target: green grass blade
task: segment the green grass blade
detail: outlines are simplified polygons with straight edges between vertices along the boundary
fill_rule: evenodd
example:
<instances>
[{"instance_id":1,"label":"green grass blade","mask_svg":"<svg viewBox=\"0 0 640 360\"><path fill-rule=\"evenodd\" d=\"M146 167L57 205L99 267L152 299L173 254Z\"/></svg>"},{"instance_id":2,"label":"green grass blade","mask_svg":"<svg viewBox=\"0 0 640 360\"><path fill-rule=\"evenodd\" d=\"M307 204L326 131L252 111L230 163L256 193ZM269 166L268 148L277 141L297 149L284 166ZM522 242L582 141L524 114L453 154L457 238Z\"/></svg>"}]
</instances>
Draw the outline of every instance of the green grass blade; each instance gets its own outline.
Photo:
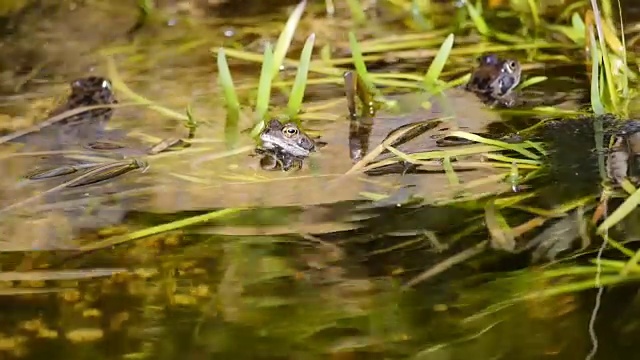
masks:
<instances>
[{"instance_id":1,"label":"green grass blade","mask_svg":"<svg viewBox=\"0 0 640 360\"><path fill-rule=\"evenodd\" d=\"M361 50L354 33L349 31L349 39L350 47L352 54L352 59L358 75L363 82L366 86L368 91L372 92L376 92L376 89L368 73L365 62L362 55Z\"/></svg>"},{"instance_id":2,"label":"green grass blade","mask_svg":"<svg viewBox=\"0 0 640 360\"><path fill-rule=\"evenodd\" d=\"M507 221L497 208L496 210L495 201L488 201L485 207L485 221L490 237L490 244L492 248L512 252L514 251L516 244L513 229L509 226Z\"/></svg>"},{"instance_id":3,"label":"green grass blade","mask_svg":"<svg viewBox=\"0 0 640 360\"><path fill-rule=\"evenodd\" d=\"M572 26L575 30L584 34L586 25L578 13L574 13L572 16L571 20Z\"/></svg>"},{"instance_id":4,"label":"green grass blade","mask_svg":"<svg viewBox=\"0 0 640 360\"><path fill-rule=\"evenodd\" d=\"M184 124L188 132L188 134L187 138L192 140L195 136L196 131L199 125L199 123L193 113L193 110L190 104L189 104L186 109L186 114L188 119Z\"/></svg>"},{"instance_id":5,"label":"green grass blade","mask_svg":"<svg viewBox=\"0 0 640 360\"><path fill-rule=\"evenodd\" d=\"M449 34L448 36L442 44L437 54L434 58L424 78L424 85L427 87L436 87L438 79L444 67L449 56L454 43L454 34Z\"/></svg>"},{"instance_id":6,"label":"green grass blade","mask_svg":"<svg viewBox=\"0 0 640 360\"><path fill-rule=\"evenodd\" d=\"M311 34L307 39L303 48L300 59L300 63L294 82L289 99L287 107L289 117L292 118L296 117L299 112L304 96L306 85L315 39L315 34Z\"/></svg>"},{"instance_id":7,"label":"green grass blade","mask_svg":"<svg viewBox=\"0 0 640 360\"><path fill-rule=\"evenodd\" d=\"M624 255L630 258L634 256L634 251L626 247L619 242L613 239L606 233L602 235L603 239L606 241L608 246L619 251L620 252ZM599 259L593 259L590 261L595 262L603 262L607 260ZM623 263L623 266L619 268L621 269L624 265Z\"/></svg>"},{"instance_id":8,"label":"green grass blade","mask_svg":"<svg viewBox=\"0 0 640 360\"><path fill-rule=\"evenodd\" d=\"M422 11L421 7L420 0L412 0L411 7L411 12L414 23L417 25L419 29L424 31L433 29L433 24L430 22L422 15ZM425 5L429 6L429 1Z\"/></svg>"},{"instance_id":9,"label":"green grass blade","mask_svg":"<svg viewBox=\"0 0 640 360\"><path fill-rule=\"evenodd\" d=\"M138 16L134 25L128 30L128 34L133 34L137 31L144 27L148 22L155 10L155 3L151 0L138 0L137 2ZM0 9L0 13L2 12Z\"/></svg>"},{"instance_id":10,"label":"green grass blade","mask_svg":"<svg viewBox=\"0 0 640 360\"><path fill-rule=\"evenodd\" d=\"M445 171L445 173L450 185L454 185L455 186L460 184L460 181L454 169L452 164L451 157L448 156L443 158L443 162L442 164Z\"/></svg>"},{"instance_id":11,"label":"green grass blade","mask_svg":"<svg viewBox=\"0 0 640 360\"><path fill-rule=\"evenodd\" d=\"M210 212L202 215L198 215L151 227L128 233L124 235L117 235L95 242L80 247L80 251L85 252L113 246L127 242L141 239L150 236L181 229L191 226L202 224L228 216L236 214L245 210L245 208L231 208Z\"/></svg>"},{"instance_id":12,"label":"green grass blade","mask_svg":"<svg viewBox=\"0 0 640 360\"><path fill-rule=\"evenodd\" d=\"M537 5L538 1L534 0L528 0L528 5L531 12L532 17L535 27L538 27L540 24L539 10Z\"/></svg>"},{"instance_id":13,"label":"green grass blade","mask_svg":"<svg viewBox=\"0 0 640 360\"><path fill-rule=\"evenodd\" d=\"M491 32L487 24L482 17L480 13L471 3L471 1L466 1L465 4L469 15L471 19L479 33L485 36L489 36Z\"/></svg>"},{"instance_id":14,"label":"green grass blade","mask_svg":"<svg viewBox=\"0 0 640 360\"><path fill-rule=\"evenodd\" d=\"M366 20L366 15L363 8L360 0L346 0L346 2L349 8L351 15L351 17L356 24L361 24L365 22Z\"/></svg>"},{"instance_id":15,"label":"green grass blade","mask_svg":"<svg viewBox=\"0 0 640 360\"><path fill-rule=\"evenodd\" d=\"M252 138L253 137L257 136L264 127L264 119L268 110L270 99L272 79L271 72L274 59L274 55L272 51L272 47L270 43L267 43L265 47L258 88L255 111L255 126L251 133Z\"/></svg>"},{"instance_id":16,"label":"green grass blade","mask_svg":"<svg viewBox=\"0 0 640 360\"><path fill-rule=\"evenodd\" d=\"M333 0L325 0L325 7L326 15L330 17L334 16L335 12L335 5L333 2Z\"/></svg>"},{"instance_id":17,"label":"green grass blade","mask_svg":"<svg viewBox=\"0 0 640 360\"><path fill-rule=\"evenodd\" d=\"M227 111L225 126L225 134L229 144L232 144L237 137L238 125L240 110L240 104L235 90L235 86L233 80L228 64L225 53L223 48L219 48L217 56L218 76L218 84L222 87L224 96L225 104Z\"/></svg>"},{"instance_id":18,"label":"green grass blade","mask_svg":"<svg viewBox=\"0 0 640 360\"><path fill-rule=\"evenodd\" d=\"M518 87L520 89L526 88L527 87L544 81L548 79L548 77L544 76L534 76L536 77L532 77L522 82Z\"/></svg>"},{"instance_id":19,"label":"green grass blade","mask_svg":"<svg viewBox=\"0 0 640 360\"><path fill-rule=\"evenodd\" d=\"M484 138L478 135L472 133L461 131L453 131L448 135L452 137L457 137L471 141L488 145L499 147L517 152L526 157L530 159L538 160L540 156L533 153L528 150L523 146L519 144L515 144L507 143L502 141Z\"/></svg>"},{"instance_id":20,"label":"green grass blade","mask_svg":"<svg viewBox=\"0 0 640 360\"><path fill-rule=\"evenodd\" d=\"M600 93L599 76L600 76L599 65L600 58L598 49L592 27L589 31L591 48L591 59L592 63L591 78L591 93L590 95L591 105L594 113L598 115L604 114L605 110L600 97Z\"/></svg>"},{"instance_id":21,"label":"green grass blade","mask_svg":"<svg viewBox=\"0 0 640 360\"><path fill-rule=\"evenodd\" d=\"M638 190L626 199L623 204L619 206L616 210L603 221L597 229L597 234L603 234L613 226L619 222L623 219L629 214L637 208L640 203L640 190Z\"/></svg>"},{"instance_id":22,"label":"green grass blade","mask_svg":"<svg viewBox=\"0 0 640 360\"><path fill-rule=\"evenodd\" d=\"M596 115L603 115L607 110L605 104L606 99L603 94L605 89L602 87L605 72L601 71L599 66L601 58L604 62L603 56L596 41L592 25L588 30L589 39L588 40L590 45L592 66L591 75L591 92L590 96L592 109ZM595 146L599 154L604 154L604 150L603 125L601 119L597 118L594 124L594 136ZM599 155L598 158L598 168L600 176L603 180L607 178L604 156Z\"/></svg>"},{"instance_id":23,"label":"green grass blade","mask_svg":"<svg viewBox=\"0 0 640 360\"><path fill-rule=\"evenodd\" d=\"M625 265L623 269L620 271L620 275L625 276L626 276L632 271L639 272L640 270L640 266L639 268L638 263L640 260L640 251L639 249Z\"/></svg>"},{"instance_id":24,"label":"green grass blade","mask_svg":"<svg viewBox=\"0 0 640 360\"><path fill-rule=\"evenodd\" d=\"M611 1L609 0L602 0L601 2L602 4L603 16L611 25L613 22L613 6Z\"/></svg>"},{"instance_id":25,"label":"green grass blade","mask_svg":"<svg viewBox=\"0 0 640 360\"><path fill-rule=\"evenodd\" d=\"M622 110L624 115L628 115L629 95L629 73L630 71L628 65L625 36L623 31L621 34L621 49L622 53L621 56L623 63L623 71L624 75L621 80L622 82L621 86L622 86L623 93L622 95L625 102ZM622 6L618 6L619 14L619 19L622 29L624 29L623 19L622 12Z\"/></svg>"},{"instance_id":26,"label":"green grass blade","mask_svg":"<svg viewBox=\"0 0 640 360\"><path fill-rule=\"evenodd\" d=\"M289 17L282 32L281 33L277 41L273 54L273 61L270 68L271 72L271 78L274 78L278 73L288 51L297 27L306 7L307 0L302 0L296 7Z\"/></svg>"},{"instance_id":27,"label":"green grass blade","mask_svg":"<svg viewBox=\"0 0 640 360\"><path fill-rule=\"evenodd\" d=\"M618 108L619 100L618 95L614 81L613 65L611 63L613 56L610 55L605 40L605 35L598 5L596 0L591 0L591 3L598 36L598 40L602 57L605 77L608 93L608 99L611 106L610 112L618 114Z\"/></svg>"},{"instance_id":28,"label":"green grass blade","mask_svg":"<svg viewBox=\"0 0 640 360\"><path fill-rule=\"evenodd\" d=\"M628 280L625 276L615 275L611 275L607 276L601 276L597 281L595 278L578 281L573 281L566 284L558 285L547 287L543 290L533 291L521 297L514 299L514 300L519 301L560 295L565 294L576 293L582 291L600 287L601 286L610 286L624 282Z\"/></svg>"}]
</instances>

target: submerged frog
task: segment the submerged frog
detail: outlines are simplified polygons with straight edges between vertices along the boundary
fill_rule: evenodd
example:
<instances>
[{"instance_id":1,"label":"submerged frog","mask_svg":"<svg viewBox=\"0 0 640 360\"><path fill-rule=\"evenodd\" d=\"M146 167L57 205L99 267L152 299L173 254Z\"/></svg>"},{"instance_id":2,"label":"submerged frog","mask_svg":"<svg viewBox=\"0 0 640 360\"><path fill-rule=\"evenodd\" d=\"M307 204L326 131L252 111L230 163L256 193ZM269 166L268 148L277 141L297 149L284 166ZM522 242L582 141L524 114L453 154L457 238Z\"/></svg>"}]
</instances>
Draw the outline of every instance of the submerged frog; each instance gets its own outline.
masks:
<instances>
[{"instance_id":1,"label":"submerged frog","mask_svg":"<svg viewBox=\"0 0 640 360\"><path fill-rule=\"evenodd\" d=\"M291 123L284 124L277 120L273 119L267 125L260 134L260 139L263 145L255 150L257 154L265 155L261 160L261 168L271 170L279 168L286 172L293 167L301 168L303 160L316 150L316 142L298 128L297 124Z\"/></svg>"},{"instance_id":2,"label":"submerged frog","mask_svg":"<svg viewBox=\"0 0 640 360\"><path fill-rule=\"evenodd\" d=\"M118 102L114 95L111 82L107 78L96 76L92 76L74 80L70 85L71 89L71 93L65 103L52 111L48 116L53 116L58 115L66 111L78 108L84 106L117 104ZM113 109L108 107L104 108L88 110L79 114L65 117L60 123L65 125L76 124L90 120L104 127L113 113Z\"/></svg>"},{"instance_id":3,"label":"submerged frog","mask_svg":"<svg viewBox=\"0 0 640 360\"><path fill-rule=\"evenodd\" d=\"M466 85L465 89L475 93L482 97L485 102L493 102L506 107L511 107L516 103L513 91L520 82L521 78L521 66L517 60L508 58L502 59L494 54L490 54L478 57L478 66L475 68L469 81Z\"/></svg>"},{"instance_id":4,"label":"submerged frog","mask_svg":"<svg viewBox=\"0 0 640 360\"><path fill-rule=\"evenodd\" d=\"M145 150L123 145L118 140L126 138L122 132L113 130L107 131L106 127L115 110L110 106L118 103L113 91L111 82L106 78L98 76L91 76L74 80L70 84L71 92L65 103L51 111L46 120L29 129L11 134L0 138L0 144L7 142L22 143L27 150L44 150L49 151L75 149L80 147L110 158L114 158L114 162L101 162L92 164L67 158L63 155L48 156L38 168L30 171L25 177L32 180L39 180L62 176L85 170L89 173L95 172L95 176L89 177L85 181L77 182L76 186L94 183L96 179L109 179L137 168L144 168L146 163L136 159L129 161L121 161L129 155L153 154L169 148L172 144L161 143L161 147L155 146ZM114 165L122 164L122 169L118 166L114 169Z\"/></svg>"},{"instance_id":5,"label":"submerged frog","mask_svg":"<svg viewBox=\"0 0 640 360\"><path fill-rule=\"evenodd\" d=\"M70 84L71 92L66 102L49 113L47 119L31 128L4 136L0 138L0 143L13 142L25 144L27 147L51 150L61 149L71 144L82 142L90 143L105 136L105 127L112 116L114 110L110 107L106 107L89 109L64 116L65 112L89 106L110 105L118 103L112 90L111 82L107 78L92 76L75 80Z\"/></svg>"}]
</instances>

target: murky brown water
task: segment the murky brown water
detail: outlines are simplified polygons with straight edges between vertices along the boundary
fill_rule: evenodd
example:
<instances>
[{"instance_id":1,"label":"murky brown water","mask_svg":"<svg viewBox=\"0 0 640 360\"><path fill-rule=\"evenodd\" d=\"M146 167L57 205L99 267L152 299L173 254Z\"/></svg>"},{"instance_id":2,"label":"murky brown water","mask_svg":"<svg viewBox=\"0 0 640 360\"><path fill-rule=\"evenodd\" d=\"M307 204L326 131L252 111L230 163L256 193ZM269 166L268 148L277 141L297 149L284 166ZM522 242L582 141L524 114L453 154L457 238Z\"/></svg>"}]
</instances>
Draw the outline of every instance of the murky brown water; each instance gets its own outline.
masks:
<instances>
[{"instance_id":1,"label":"murky brown water","mask_svg":"<svg viewBox=\"0 0 640 360\"><path fill-rule=\"evenodd\" d=\"M17 154L14 145L1 144L0 204L0 306L0 358L67 359L101 358L204 359L215 357L241 359L584 359L592 345L587 329L594 293L583 292L515 301L510 300L566 282L589 279L581 276L545 277L538 268L515 272L529 262L528 256L489 251L408 290L402 286L409 278L487 238L483 210L470 201L437 206L458 196L510 191L511 184L499 181L504 173L491 169L461 172L460 179L467 187L451 186L445 173L374 177L359 174L344 176L353 164L349 158L347 108L342 99L305 115L305 125L329 144L311 157L303 170L294 173L264 172L251 154L254 144L244 132L234 150L227 147L224 136L225 108L216 81L216 62L211 50L237 43L261 50L262 40L275 41L287 17L283 7L266 14L233 17L229 7L198 10L168 1L166 14L130 37L126 33L136 22L135 6L129 1L89 2L69 7L55 5L25 12L2 40L2 52L13 51L15 56L0 56L0 111L5 129L26 128L67 96L69 81L80 76L109 74L106 56L113 60L119 76L132 91L182 115L189 105L201 125L191 148L152 156L127 154L147 160L150 166L146 172L132 172L105 184L48 193L60 180L29 182L20 178L41 161L41 155ZM636 290L630 286L608 290L596 329L601 341L597 359L612 359L634 350ZM183 121L142 105L118 107L109 128L127 133L126 142L146 147L165 138L186 136ZM509 119L451 92L449 107L464 129L482 131L489 122ZM231 59L232 73L244 105L253 99L260 66ZM333 25L344 26L343 14L334 20L308 19L301 23L296 50L310 31L316 31L320 46L332 42L319 36ZM343 95L338 83L309 88L310 109ZM136 240L79 256L73 250L108 240L125 242L125 236ZM191 227L153 228L176 221L191 221ZM250 128L253 120L247 111L241 118L240 129ZM116 86L116 94L122 103L130 102L124 88ZM274 91L274 104L286 105L287 95ZM364 38L385 32L371 23ZM401 113L405 116L426 117L424 109ZM423 203L394 206L418 195ZM406 107L421 109L411 97L403 97ZM207 213L222 209L229 214L207 218ZM309 11L322 10L322 2L310 4ZM347 33L335 40L342 47ZM43 21L42 11L55 11ZM290 81L294 73L282 75Z\"/></svg>"}]
</instances>

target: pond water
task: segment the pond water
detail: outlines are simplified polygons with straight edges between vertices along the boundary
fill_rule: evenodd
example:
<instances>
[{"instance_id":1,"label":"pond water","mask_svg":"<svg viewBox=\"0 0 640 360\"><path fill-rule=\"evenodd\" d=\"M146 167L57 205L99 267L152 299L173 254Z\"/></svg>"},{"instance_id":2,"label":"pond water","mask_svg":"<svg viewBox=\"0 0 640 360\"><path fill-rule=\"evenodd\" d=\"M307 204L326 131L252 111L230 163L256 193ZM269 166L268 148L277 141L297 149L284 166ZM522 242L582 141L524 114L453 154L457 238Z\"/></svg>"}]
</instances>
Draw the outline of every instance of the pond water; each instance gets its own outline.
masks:
<instances>
[{"instance_id":1,"label":"pond water","mask_svg":"<svg viewBox=\"0 0 640 360\"><path fill-rule=\"evenodd\" d=\"M512 192L513 183L503 181L510 168L481 167L457 173L462 186L451 186L449 174L442 171L388 176L344 175L354 165L349 156L347 109L342 82L342 69L328 61L329 73L313 72L305 98L303 125L328 144L307 160L299 172L271 172L260 169L249 130L261 64L227 56L242 105L238 139L231 147L225 133L226 108L218 83L215 52L221 46L261 53L266 41L275 43L294 1L248 2L245 9L217 2L158 1L143 26L135 27L139 14L134 2L121 0L109 2L35 2L1 20L0 127L3 136L33 126L67 97L72 80L92 75L109 77L121 106L117 107L108 127L130 151L118 158L142 158L150 165L146 171L135 170L107 182L58 191L63 180L29 181L23 175L59 154L0 143L0 307L0 359L428 359L586 359L597 343L596 359L634 358L639 300L634 282L617 283L616 273L606 270L602 281L612 284L599 299L595 326L589 326L598 295L593 285L596 242L572 257L544 257L579 247L570 241L584 239L583 220L594 215L599 177L567 175L566 162L595 175L591 146L555 143L565 156L555 156L551 172L531 181L536 193ZM324 1L310 2L296 32L289 58L296 59L309 32L316 33L316 54L329 45L335 60L349 51L347 32L353 29L365 48L383 37L410 32L408 11L396 2L369 2L371 20L358 28L351 23L346 5L337 1L335 17L326 18ZM575 47L563 42L546 49L505 47L523 63L526 78L542 75L550 78L527 89L530 98L564 94L554 104L568 112L588 103L589 78ZM526 128L551 114L492 110L461 95L451 95L448 105L464 130L501 135ZM380 74L398 72L423 74L433 57L420 52L439 48L447 32L369 63L371 71ZM167 138L186 138L187 107L199 125L190 148L151 155L139 151ZM438 101L426 110L411 95L399 98L402 114L381 113L378 119L419 118L440 110ZM453 79L469 71L482 49L453 54L444 75ZM636 210L610 233L621 242L637 239ZM517 248L506 251L509 236L487 230L502 217L521 235ZM466 26L454 46L468 49L480 40ZM287 105L287 89L274 86L271 105L276 110ZM516 20L497 10L486 17L503 28ZM81 146L68 148L64 155L86 161L87 154ZM296 72L285 66L279 80L292 81ZM617 251L607 251L608 260L625 260ZM436 150L435 141L426 140L423 150ZM438 14L435 24L449 31ZM573 201L583 205L562 208Z\"/></svg>"}]
</instances>

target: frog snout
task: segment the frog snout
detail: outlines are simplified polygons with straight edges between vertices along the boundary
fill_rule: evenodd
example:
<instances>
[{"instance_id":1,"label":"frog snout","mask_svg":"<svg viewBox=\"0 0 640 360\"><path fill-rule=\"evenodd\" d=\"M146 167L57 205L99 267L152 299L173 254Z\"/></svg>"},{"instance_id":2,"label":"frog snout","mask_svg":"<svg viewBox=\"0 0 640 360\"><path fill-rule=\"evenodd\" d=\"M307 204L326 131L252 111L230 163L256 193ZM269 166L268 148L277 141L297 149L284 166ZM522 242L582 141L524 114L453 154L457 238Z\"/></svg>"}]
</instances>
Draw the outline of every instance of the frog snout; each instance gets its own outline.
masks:
<instances>
[{"instance_id":1,"label":"frog snout","mask_svg":"<svg viewBox=\"0 0 640 360\"><path fill-rule=\"evenodd\" d=\"M315 150L315 146L314 142L310 140L305 138L301 138L298 142L298 146L308 150L313 151Z\"/></svg>"}]
</instances>

